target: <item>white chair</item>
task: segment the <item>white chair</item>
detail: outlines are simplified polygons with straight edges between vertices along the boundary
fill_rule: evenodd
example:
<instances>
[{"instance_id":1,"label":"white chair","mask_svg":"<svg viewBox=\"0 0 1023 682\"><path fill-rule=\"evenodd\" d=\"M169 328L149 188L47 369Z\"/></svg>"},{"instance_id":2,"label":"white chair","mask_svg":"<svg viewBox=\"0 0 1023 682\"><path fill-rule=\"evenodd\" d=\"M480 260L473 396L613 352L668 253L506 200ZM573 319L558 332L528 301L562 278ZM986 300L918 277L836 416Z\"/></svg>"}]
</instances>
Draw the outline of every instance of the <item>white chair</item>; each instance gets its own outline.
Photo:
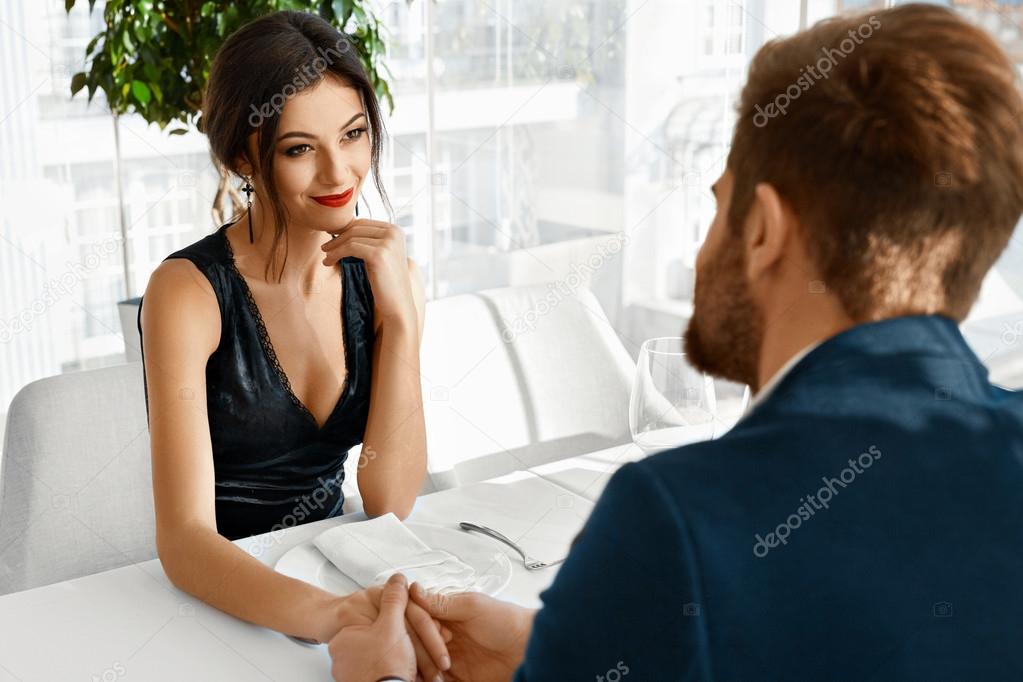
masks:
<instances>
[{"instance_id":1,"label":"white chair","mask_svg":"<svg viewBox=\"0 0 1023 682\"><path fill-rule=\"evenodd\" d=\"M587 289L565 295L553 287L538 286L492 290L442 299L428 304L421 367L430 474L422 492L444 489L627 442L630 438L627 409L634 364L614 333L597 300ZM23 388L11 403L0 466L0 594L27 589L156 557L150 453L140 362L120 366L61 375L37 381ZM346 465L346 512L361 509L355 479L360 448L354 448Z\"/></svg>"},{"instance_id":2,"label":"white chair","mask_svg":"<svg viewBox=\"0 0 1023 682\"><path fill-rule=\"evenodd\" d=\"M1023 390L1023 313L1017 312L976 319L970 318L961 325L961 331L975 353L985 364L989 371L989 378L993 383L1012 390Z\"/></svg>"},{"instance_id":3,"label":"white chair","mask_svg":"<svg viewBox=\"0 0 1023 682\"><path fill-rule=\"evenodd\" d=\"M0 595L115 568L156 557L149 437L143 391L142 363L136 362L117 366L59 375L33 382L20 390L10 405L0 466Z\"/></svg>"},{"instance_id":4,"label":"white chair","mask_svg":"<svg viewBox=\"0 0 1023 682\"><path fill-rule=\"evenodd\" d=\"M429 487L445 489L630 441L628 405L635 364L616 335L598 301L588 289L565 291L553 284L488 290L429 302L421 354L421 373L429 456Z\"/></svg>"}]
</instances>

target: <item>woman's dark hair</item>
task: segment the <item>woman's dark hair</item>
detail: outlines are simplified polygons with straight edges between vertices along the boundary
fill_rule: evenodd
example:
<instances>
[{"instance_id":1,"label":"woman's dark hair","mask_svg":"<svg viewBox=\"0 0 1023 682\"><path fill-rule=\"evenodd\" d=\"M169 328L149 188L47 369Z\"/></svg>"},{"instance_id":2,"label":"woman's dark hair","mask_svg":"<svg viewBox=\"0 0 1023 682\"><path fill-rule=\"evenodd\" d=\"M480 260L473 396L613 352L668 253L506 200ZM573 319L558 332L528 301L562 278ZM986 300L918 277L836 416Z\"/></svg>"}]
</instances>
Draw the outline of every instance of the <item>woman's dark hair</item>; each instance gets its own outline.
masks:
<instances>
[{"instance_id":1,"label":"woman's dark hair","mask_svg":"<svg viewBox=\"0 0 1023 682\"><path fill-rule=\"evenodd\" d=\"M379 176L379 163L385 131L377 98L352 39L315 14L288 10L265 15L241 27L227 38L215 55L203 99L201 131L208 137L212 156L229 170L238 173L236 163L239 158L247 158L266 189L266 198L274 217L274 238L265 276L276 266L280 244L284 242L284 255L277 277L279 282L287 256L287 240L283 239L286 230L287 212L277 193L274 178L274 146L281 113L287 100L307 87L315 85L329 74L359 93L368 121L373 179L386 209L390 212L391 208ZM254 160L248 156L247 139L254 130L257 134L256 143L259 158Z\"/></svg>"}]
</instances>

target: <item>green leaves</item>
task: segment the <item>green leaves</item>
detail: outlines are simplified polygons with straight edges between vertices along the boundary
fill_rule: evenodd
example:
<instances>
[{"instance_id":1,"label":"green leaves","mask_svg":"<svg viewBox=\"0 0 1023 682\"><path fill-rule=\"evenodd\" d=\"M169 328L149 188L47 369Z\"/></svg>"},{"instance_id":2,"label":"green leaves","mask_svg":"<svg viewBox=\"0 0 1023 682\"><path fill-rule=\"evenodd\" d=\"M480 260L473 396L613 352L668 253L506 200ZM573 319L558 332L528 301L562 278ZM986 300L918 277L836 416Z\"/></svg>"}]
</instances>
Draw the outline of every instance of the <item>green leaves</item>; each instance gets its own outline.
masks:
<instances>
[{"instance_id":1,"label":"green leaves","mask_svg":"<svg viewBox=\"0 0 1023 682\"><path fill-rule=\"evenodd\" d=\"M85 86L87 81L87 74L83 72L80 72L73 75L71 82L71 95L73 96ZM67 0L73 3L75 0Z\"/></svg>"},{"instance_id":2,"label":"green leaves","mask_svg":"<svg viewBox=\"0 0 1023 682\"><path fill-rule=\"evenodd\" d=\"M151 92L149 87L141 81L136 80L132 82L131 87L132 92L137 101L144 106L148 104L151 98Z\"/></svg>"},{"instance_id":3,"label":"green leaves","mask_svg":"<svg viewBox=\"0 0 1023 682\"><path fill-rule=\"evenodd\" d=\"M352 13L353 0L333 0L331 5L334 15L338 20L338 25L343 26L351 15Z\"/></svg>"},{"instance_id":4,"label":"green leaves","mask_svg":"<svg viewBox=\"0 0 1023 682\"><path fill-rule=\"evenodd\" d=\"M105 28L90 40L85 50L86 70L71 77L70 97L86 88L90 103L97 89L103 91L111 111L117 114L134 112L165 129L171 122L179 125L168 130L168 134L179 135L200 123L202 97L213 57L227 36L249 21L270 12L286 9L314 12L351 37L379 98L393 111L393 100L387 80L390 76L383 61L386 47L382 38L384 26L371 9L370 0L250 0L242 4L235 0L107 0L103 11ZM70 13L77 0L65 0L65 10ZM88 0L89 12L93 10L96 0Z\"/></svg>"}]
</instances>

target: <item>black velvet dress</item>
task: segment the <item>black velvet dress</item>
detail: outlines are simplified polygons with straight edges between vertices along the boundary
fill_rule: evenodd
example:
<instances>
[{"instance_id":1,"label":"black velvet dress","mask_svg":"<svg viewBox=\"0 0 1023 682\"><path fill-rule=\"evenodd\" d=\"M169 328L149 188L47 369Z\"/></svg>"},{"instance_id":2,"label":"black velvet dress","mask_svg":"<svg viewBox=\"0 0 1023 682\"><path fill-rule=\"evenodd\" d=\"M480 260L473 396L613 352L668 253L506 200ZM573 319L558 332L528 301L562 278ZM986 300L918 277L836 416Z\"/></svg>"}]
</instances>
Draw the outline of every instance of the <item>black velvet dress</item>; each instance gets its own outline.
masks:
<instances>
[{"instance_id":1,"label":"black velvet dress","mask_svg":"<svg viewBox=\"0 0 1023 682\"><path fill-rule=\"evenodd\" d=\"M206 365L207 407L215 472L217 531L231 540L334 516L341 514L343 467L350 448L363 441L369 410L372 354L374 345L373 298L364 262L352 256L340 260L342 283L341 313L347 374L341 396L322 428L293 391L281 367L252 294L236 266L226 234L227 223L212 234L166 257L188 259L208 278L216 294L221 313L221 341ZM141 336L141 303L138 321ZM145 385L148 417L148 389Z\"/></svg>"}]
</instances>

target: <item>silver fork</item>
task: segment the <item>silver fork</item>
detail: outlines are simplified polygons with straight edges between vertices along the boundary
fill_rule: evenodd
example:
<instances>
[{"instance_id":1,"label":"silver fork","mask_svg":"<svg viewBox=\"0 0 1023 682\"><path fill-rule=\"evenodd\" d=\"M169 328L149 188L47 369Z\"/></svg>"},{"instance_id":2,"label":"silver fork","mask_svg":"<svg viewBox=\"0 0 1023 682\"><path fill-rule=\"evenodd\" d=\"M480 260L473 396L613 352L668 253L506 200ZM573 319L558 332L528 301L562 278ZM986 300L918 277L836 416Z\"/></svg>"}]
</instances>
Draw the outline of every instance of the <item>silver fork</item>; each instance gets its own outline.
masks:
<instances>
[{"instance_id":1,"label":"silver fork","mask_svg":"<svg viewBox=\"0 0 1023 682\"><path fill-rule=\"evenodd\" d=\"M544 561L536 559L526 554L516 543L497 531L487 527L465 522L460 522L459 525L464 531L473 531L478 532L493 538L507 545L520 554L527 570L537 570L562 563L564 559L552 561Z\"/></svg>"}]
</instances>

